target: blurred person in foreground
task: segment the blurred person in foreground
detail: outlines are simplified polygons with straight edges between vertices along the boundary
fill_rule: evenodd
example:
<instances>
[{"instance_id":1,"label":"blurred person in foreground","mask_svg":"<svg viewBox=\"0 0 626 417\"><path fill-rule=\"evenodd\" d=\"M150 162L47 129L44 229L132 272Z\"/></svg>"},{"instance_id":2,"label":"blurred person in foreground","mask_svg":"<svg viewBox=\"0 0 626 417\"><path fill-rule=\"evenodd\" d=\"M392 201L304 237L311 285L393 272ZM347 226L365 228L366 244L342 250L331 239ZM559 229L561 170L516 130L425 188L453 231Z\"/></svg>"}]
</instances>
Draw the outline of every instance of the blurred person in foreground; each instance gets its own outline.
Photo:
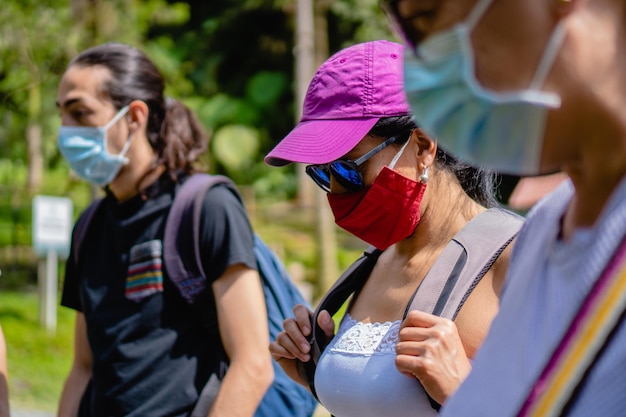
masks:
<instances>
[{"instance_id":1,"label":"blurred person in foreground","mask_svg":"<svg viewBox=\"0 0 626 417\"><path fill-rule=\"evenodd\" d=\"M327 311L320 313L318 324L331 341L322 354L315 373L315 390L322 405L336 417L435 416L438 407L457 387L471 369L471 361L478 350L498 307L498 295L509 259L510 243L484 275L476 278L476 284L454 321L413 309L403 321L406 307L427 273L451 239L473 219L495 205L493 175L485 170L473 168L453 158L417 126L405 97L402 81L403 46L399 44L381 40L354 45L333 55L316 72L306 94L301 122L264 158L269 165L282 166L293 162L309 164L305 171L325 192L338 225L378 249L378 258L363 288L352 298L336 334L333 321ZM296 370L296 361L309 362L311 350L306 338L311 334L310 312L304 305L295 308L295 319L285 320L284 330L270 346L272 355L292 378L307 386ZM493 224L514 223L517 231L522 220L498 207ZM449 275L432 277L443 287Z\"/></svg>"},{"instance_id":2,"label":"blurred person in foreground","mask_svg":"<svg viewBox=\"0 0 626 417\"><path fill-rule=\"evenodd\" d=\"M413 112L425 130L437 136L443 146L464 161L509 174L527 176L562 171L569 177L533 207L515 245L501 300L501 308L477 357L470 375L442 409L443 417L572 416L623 416L626 409L626 319L626 275L625 271L626 201L626 63L625 1L616 0L439 0L393 0L382 4L408 45L405 60L405 87Z\"/></svg>"},{"instance_id":3,"label":"blurred person in foreground","mask_svg":"<svg viewBox=\"0 0 626 417\"><path fill-rule=\"evenodd\" d=\"M108 43L85 50L69 63L58 88L57 104L61 114L58 143L61 153L74 171L86 181L104 188L106 195L92 218L76 259L74 245L67 264L61 304L76 310L74 360L59 404L59 416L190 416L211 374L219 372L222 344L230 363L210 410L202 410L201 416L252 416L273 379L273 367L267 348L269 342L267 316L263 292L253 249L253 233L244 206L227 187L213 187L204 196L199 246L209 285L202 298L206 300L208 317L203 317L185 301L163 267L163 228L178 186L194 173L194 162L207 147L208 140L194 114L180 102L164 96L164 79L151 60L140 50L125 44ZM214 320L218 329L210 328Z\"/></svg>"}]
</instances>

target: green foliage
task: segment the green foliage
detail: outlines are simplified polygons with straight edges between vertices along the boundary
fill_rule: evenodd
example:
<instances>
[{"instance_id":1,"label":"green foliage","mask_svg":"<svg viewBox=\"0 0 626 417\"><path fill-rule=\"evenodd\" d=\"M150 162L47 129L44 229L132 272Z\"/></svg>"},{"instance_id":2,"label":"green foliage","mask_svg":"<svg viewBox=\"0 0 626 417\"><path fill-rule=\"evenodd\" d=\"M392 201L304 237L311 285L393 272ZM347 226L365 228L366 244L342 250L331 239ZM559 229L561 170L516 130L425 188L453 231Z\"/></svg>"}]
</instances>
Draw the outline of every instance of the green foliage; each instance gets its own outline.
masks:
<instances>
[{"instance_id":1,"label":"green foliage","mask_svg":"<svg viewBox=\"0 0 626 417\"><path fill-rule=\"evenodd\" d=\"M330 9L336 19L337 28L344 33L351 33L343 41L341 49L355 43L381 39L385 39L398 41L392 33L390 26L385 15L380 7L380 0L336 0L331 3Z\"/></svg>"},{"instance_id":2,"label":"green foliage","mask_svg":"<svg viewBox=\"0 0 626 417\"><path fill-rule=\"evenodd\" d=\"M195 97L186 101L188 103L194 103L197 105L191 107L195 109L200 119L209 129L213 129L214 127L236 122L239 117L243 117L244 113L241 109L240 100L223 93L218 93L205 100L199 97Z\"/></svg>"},{"instance_id":3,"label":"green foliage","mask_svg":"<svg viewBox=\"0 0 626 417\"><path fill-rule=\"evenodd\" d=\"M145 50L161 69L167 81L166 93L190 104L208 131L216 132L226 125L242 125L255 130L259 140L258 153L251 158L250 165L263 165L262 158L293 126L293 3L283 0L212 1L122 0L91 2L83 0L52 0L47 2L14 0L5 0L0 11L0 157L27 162L28 147L25 138L29 124L36 123L42 130L41 148L45 169L64 165L56 147L56 132L59 122L54 102L58 80L70 59L87 47L107 41L119 41L133 44ZM331 52L354 42L390 36L386 21L378 7L377 0L339 0L330 3L328 16ZM246 184L260 184L258 194L294 182L281 180L268 186L276 176L260 181L259 175L265 175L265 170L259 166L249 170L255 174L241 177ZM209 155L215 172L233 172L226 163ZM288 195L294 193L292 188L281 194ZM292 171L284 171L283 175L294 175Z\"/></svg>"},{"instance_id":4,"label":"green foliage","mask_svg":"<svg viewBox=\"0 0 626 417\"><path fill-rule=\"evenodd\" d=\"M297 178L292 169L288 168L277 169L268 166L263 163L259 163L254 165L259 171L255 174L255 178L253 185L256 192L257 198L277 201L294 200L297 189Z\"/></svg>"},{"instance_id":5,"label":"green foliage","mask_svg":"<svg viewBox=\"0 0 626 417\"><path fill-rule=\"evenodd\" d=\"M258 73L253 76L248 84L246 96L256 105L259 111L274 106L279 102L281 97L289 87L285 75L277 72L272 72L264 71Z\"/></svg>"},{"instance_id":6,"label":"green foliage","mask_svg":"<svg viewBox=\"0 0 626 417\"><path fill-rule=\"evenodd\" d=\"M58 73L65 63L74 46L73 41L76 37L75 27L70 22L68 9L62 6L66 3L59 0L49 2L5 0L0 8L0 143L3 152L1 156L26 162L26 130L29 123L38 122L45 130L53 125L50 116L55 113L54 104L56 81L54 74ZM49 140L44 140L42 151L49 156L53 151Z\"/></svg>"},{"instance_id":7,"label":"green foliage","mask_svg":"<svg viewBox=\"0 0 626 417\"><path fill-rule=\"evenodd\" d=\"M155 25L150 33L149 44L167 37L177 47L169 52L178 63L178 70L193 86L192 90L177 90L184 94L183 101L196 110L200 120L208 130L217 134L226 126L239 125L255 131L258 145L256 153L250 156L245 172L234 172L237 165L216 155L209 155L213 172L226 172L240 183L254 186L266 172L262 158L277 141L293 127L292 103L293 95L291 84L293 60L292 49L292 36L289 17L274 1L254 1L238 2L225 0L208 2L196 0L188 2L190 9L190 20L176 28ZM264 179L262 188L256 190L258 195L277 186L266 186L272 179ZM238 144L233 142L234 151L230 153L236 152Z\"/></svg>"},{"instance_id":8,"label":"green foliage","mask_svg":"<svg viewBox=\"0 0 626 417\"><path fill-rule=\"evenodd\" d=\"M55 413L63 384L70 368L72 355L74 312L61 306L58 311L56 334L50 334L38 323L38 296L34 293L18 293L2 291L0 295L0 324L6 338L9 374L9 388L11 405L13 409L37 410Z\"/></svg>"},{"instance_id":9,"label":"green foliage","mask_svg":"<svg viewBox=\"0 0 626 417\"><path fill-rule=\"evenodd\" d=\"M147 33L151 27L155 25L168 26L175 26L183 24L189 20L190 14L190 8L188 2L177 2L169 3L164 0L152 0L150 1L137 2L134 8L136 11L136 16L132 20L144 26L139 28L138 32L142 34Z\"/></svg>"},{"instance_id":10,"label":"green foliage","mask_svg":"<svg viewBox=\"0 0 626 417\"><path fill-rule=\"evenodd\" d=\"M214 136L212 140L212 150L214 155L225 167L232 178L240 173L244 173L249 171L252 158L257 154L259 147L259 138L257 130L242 125L226 125L219 129Z\"/></svg>"}]
</instances>

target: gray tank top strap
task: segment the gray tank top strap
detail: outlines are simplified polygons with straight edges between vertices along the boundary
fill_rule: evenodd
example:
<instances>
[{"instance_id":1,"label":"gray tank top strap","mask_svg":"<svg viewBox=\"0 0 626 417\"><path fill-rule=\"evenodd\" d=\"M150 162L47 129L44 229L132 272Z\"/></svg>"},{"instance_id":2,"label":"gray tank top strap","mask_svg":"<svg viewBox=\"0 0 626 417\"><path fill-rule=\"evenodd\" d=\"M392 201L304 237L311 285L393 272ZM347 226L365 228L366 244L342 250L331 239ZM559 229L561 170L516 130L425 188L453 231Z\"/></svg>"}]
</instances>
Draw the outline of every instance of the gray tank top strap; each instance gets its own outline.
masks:
<instances>
[{"instance_id":1,"label":"gray tank top strap","mask_svg":"<svg viewBox=\"0 0 626 417\"><path fill-rule=\"evenodd\" d=\"M523 217L499 208L493 208L485 211L474 218L463 227L445 248L431 268L416 291L406 311L416 309L450 319L454 319L468 296L479 281L491 267L500 254L516 236L523 223ZM441 279L448 276L447 280Z\"/></svg>"}]
</instances>

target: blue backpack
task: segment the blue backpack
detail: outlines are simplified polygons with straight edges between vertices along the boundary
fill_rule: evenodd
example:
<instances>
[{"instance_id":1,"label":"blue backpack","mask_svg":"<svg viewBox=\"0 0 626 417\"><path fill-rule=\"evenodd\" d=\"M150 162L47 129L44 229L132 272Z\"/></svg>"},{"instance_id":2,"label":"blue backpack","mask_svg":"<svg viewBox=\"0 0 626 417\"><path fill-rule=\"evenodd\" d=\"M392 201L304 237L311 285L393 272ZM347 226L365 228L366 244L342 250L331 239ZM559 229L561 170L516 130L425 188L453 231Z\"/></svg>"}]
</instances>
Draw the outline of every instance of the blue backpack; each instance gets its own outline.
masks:
<instances>
[{"instance_id":1,"label":"blue backpack","mask_svg":"<svg viewBox=\"0 0 626 417\"><path fill-rule=\"evenodd\" d=\"M208 317L202 297L208 295L205 291L207 284L201 262L199 239L199 227L203 201L207 191L212 187L218 185L227 186L241 201L241 197L233 182L225 176L198 173L187 178L178 188L166 222L163 243L163 259L168 276L178 289L183 297L204 320ZM255 234L254 248L259 274L262 280L267 310L270 340L275 340L278 333L282 331L283 321L288 317L293 317L292 309L297 304L309 305L290 278L281 261L259 236ZM267 391L255 414L255 417L312 417L317 405L316 400L307 390L287 376L276 361L272 361L274 368L274 381ZM228 359L222 347L223 356L220 361L220 369L213 374L201 393L191 417L206 415L219 389L220 383L228 367ZM98 200L89 206L75 228L73 246L75 260L90 221L102 200ZM217 331L217 323L205 323L209 330ZM186 219L192 219L191 227L180 227ZM189 249L189 238L193 238L193 254ZM182 230L192 230L192 236L178 232Z\"/></svg>"}]
</instances>

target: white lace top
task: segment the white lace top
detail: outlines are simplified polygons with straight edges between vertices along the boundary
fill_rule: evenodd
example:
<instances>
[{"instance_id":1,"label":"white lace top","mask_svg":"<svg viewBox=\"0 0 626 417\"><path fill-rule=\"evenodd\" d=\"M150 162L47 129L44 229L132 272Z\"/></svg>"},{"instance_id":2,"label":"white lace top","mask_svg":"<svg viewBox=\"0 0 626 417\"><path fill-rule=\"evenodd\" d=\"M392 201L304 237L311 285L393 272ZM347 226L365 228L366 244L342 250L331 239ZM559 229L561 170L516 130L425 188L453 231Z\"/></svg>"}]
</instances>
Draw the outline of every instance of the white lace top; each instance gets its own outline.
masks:
<instances>
[{"instance_id":1,"label":"white lace top","mask_svg":"<svg viewBox=\"0 0 626 417\"><path fill-rule=\"evenodd\" d=\"M322 354L315 373L315 385L318 396L324 407L336 417L381 417L385 416L404 417L428 417L437 415L423 389L417 380L401 374L395 366L395 346L397 341L400 321L381 323L364 323L355 321L346 313L336 335Z\"/></svg>"}]
</instances>

